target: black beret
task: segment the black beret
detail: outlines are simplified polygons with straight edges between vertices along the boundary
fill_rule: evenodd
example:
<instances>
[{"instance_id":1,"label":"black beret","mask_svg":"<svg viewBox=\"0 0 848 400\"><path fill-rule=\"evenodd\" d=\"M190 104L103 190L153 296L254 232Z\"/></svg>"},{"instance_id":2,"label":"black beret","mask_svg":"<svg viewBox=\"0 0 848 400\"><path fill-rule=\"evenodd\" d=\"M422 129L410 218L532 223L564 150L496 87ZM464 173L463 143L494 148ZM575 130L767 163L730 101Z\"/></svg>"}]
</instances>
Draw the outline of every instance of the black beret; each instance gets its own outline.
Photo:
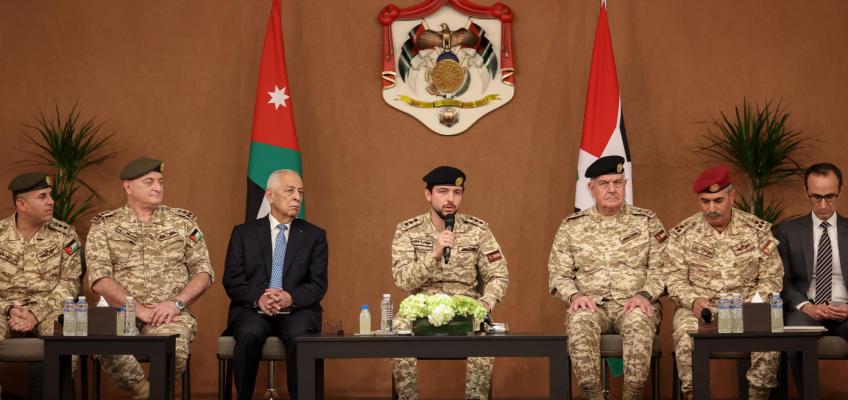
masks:
<instances>
[{"instance_id":1,"label":"black beret","mask_svg":"<svg viewBox=\"0 0 848 400\"><path fill-rule=\"evenodd\" d=\"M120 180L132 180L154 171L162 173L164 170L164 161L143 157L132 161L125 166L120 175Z\"/></svg>"},{"instance_id":2,"label":"black beret","mask_svg":"<svg viewBox=\"0 0 848 400\"><path fill-rule=\"evenodd\" d=\"M52 177L45 173L34 172L32 173L24 173L17 176L9 183L8 188L15 195L51 187L52 185Z\"/></svg>"},{"instance_id":3,"label":"black beret","mask_svg":"<svg viewBox=\"0 0 848 400\"><path fill-rule=\"evenodd\" d=\"M454 167L446 166L438 166L423 177L423 181L427 183L427 187L430 188L437 185L447 185L463 187L466 180L465 174L460 170Z\"/></svg>"},{"instance_id":4,"label":"black beret","mask_svg":"<svg viewBox=\"0 0 848 400\"><path fill-rule=\"evenodd\" d=\"M592 163L586 170L585 175L586 178L595 178L603 175L612 174L620 174L624 173L624 167L625 159L620 156L606 156L600 158Z\"/></svg>"}]
</instances>

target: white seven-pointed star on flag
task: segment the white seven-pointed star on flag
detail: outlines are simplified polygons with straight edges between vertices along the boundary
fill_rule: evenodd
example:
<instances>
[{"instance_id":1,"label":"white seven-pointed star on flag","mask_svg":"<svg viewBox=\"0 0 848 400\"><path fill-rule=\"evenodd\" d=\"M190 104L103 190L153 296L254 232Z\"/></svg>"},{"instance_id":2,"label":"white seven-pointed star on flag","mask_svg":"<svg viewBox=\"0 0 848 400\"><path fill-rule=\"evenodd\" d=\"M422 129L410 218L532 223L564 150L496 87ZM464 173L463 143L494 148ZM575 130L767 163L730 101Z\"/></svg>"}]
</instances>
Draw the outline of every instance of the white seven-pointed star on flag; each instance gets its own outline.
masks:
<instances>
[{"instance_id":1,"label":"white seven-pointed star on flag","mask_svg":"<svg viewBox=\"0 0 848 400\"><path fill-rule=\"evenodd\" d=\"M270 97L269 104L274 104L276 111L281 105L286 107L286 100L290 98L289 96L285 94L286 86L281 89L275 85L275 90L271 92L267 92Z\"/></svg>"}]
</instances>

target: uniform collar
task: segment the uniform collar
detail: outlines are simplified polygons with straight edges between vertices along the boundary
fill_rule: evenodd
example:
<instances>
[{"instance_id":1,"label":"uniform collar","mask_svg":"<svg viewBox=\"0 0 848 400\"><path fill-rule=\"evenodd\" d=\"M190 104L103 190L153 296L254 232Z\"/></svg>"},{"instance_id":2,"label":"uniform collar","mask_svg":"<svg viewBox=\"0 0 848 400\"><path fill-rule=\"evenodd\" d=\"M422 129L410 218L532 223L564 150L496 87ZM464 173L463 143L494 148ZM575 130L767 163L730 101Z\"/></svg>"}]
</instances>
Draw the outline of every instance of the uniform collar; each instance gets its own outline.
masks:
<instances>
[{"instance_id":1,"label":"uniform collar","mask_svg":"<svg viewBox=\"0 0 848 400\"><path fill-rule=\"evenodd\" d=\"M423 218L427 227L428 232L440 233L433 220L431 216L431 212L428 212L424 214ZM462 232L464 229L464 214L457 213L453 215L455 219L454 228L453 232Z\"/></svg>"},{"instance_id":2,"label":"uniform collar","mask_svg":"<svg viewBox=\"0 0 848 400\"><path fill-rule=\"evenodd\" d=\"M5 241L24 241L23 237L17 228L16 217L16 213L14 213L5 220L9 225L10 228L7 232L2 238ZM47 236L47 229L49 222L41 225L42 226L38 229L33 237L36 241L45 239Z\"/></svg>"},{"instance_id":3,"label":"uniform collar","mask_svg":"<svg viewBox=\"0 0 848 400\"><path fill-rule=\"evenodd\" d=\"M620 220L629 213L629 207L627 203L623 202L617 214L612 216L605 216L600 213L598 209L597 205L593 206L592 208L588 210L589 214L598 219L599 220L609 220L613 219Z\"/></svg>"},{"instance_id":4,"label":"uniform collar","mask_svg":"<svg viewBox=\"0 0 848 400\"><path fill-rule=\"evenodd\" d=\"M149 223L161 225L164 221L164 216L165 210L163 205L159 205L154 211ZM130 208L128 204L126 204L121 208L121 212L127 216L130 223L142 223L139 219L135 212Z\"/></svg>"}]
</instances>

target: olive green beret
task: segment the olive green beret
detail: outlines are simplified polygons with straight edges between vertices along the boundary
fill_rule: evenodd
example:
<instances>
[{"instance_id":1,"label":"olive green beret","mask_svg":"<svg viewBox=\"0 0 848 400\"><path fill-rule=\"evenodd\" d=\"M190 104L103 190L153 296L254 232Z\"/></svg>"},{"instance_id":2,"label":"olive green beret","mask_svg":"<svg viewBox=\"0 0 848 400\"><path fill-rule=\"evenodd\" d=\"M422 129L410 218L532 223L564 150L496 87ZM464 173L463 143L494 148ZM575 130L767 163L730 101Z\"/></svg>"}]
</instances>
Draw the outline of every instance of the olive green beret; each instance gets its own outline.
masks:
<instances>
[{"instance_id":1,"label":"olive green beret","mask_svg":"<svg viewBox=\"0 0 848 400\"><path fill-rule=\"evenodd\" d=\"M424 176L423 181L427 184L427 188L431 188L437 185L446 185L464 187L466 176L462 171L457 168L449 166L439 166L434 169Z\"/></svg>"},{"instance_id":2,"label":"olive green beret","mask_svg":"<svg viewBox=\"0 0 848 400\"><path fill-rule=\"evenodd\" d=\"M31 173L24 173L17 176L9 183L8 188L15 196L24 193L41 189L52 187L52 177L45 173L33 172Z\"/></svg>"},{"instance_id":3,"label":"olive green beret","mask_svg":"<svg viewBox=\"0 0 848 400\"><path fill-rule=\"evenodd\" d=\"M125 166L120 175L120 180L132 180L154 171L162 173L164 170L164 161L143 157L132 161Z\"/></svg>"}]
</instances>

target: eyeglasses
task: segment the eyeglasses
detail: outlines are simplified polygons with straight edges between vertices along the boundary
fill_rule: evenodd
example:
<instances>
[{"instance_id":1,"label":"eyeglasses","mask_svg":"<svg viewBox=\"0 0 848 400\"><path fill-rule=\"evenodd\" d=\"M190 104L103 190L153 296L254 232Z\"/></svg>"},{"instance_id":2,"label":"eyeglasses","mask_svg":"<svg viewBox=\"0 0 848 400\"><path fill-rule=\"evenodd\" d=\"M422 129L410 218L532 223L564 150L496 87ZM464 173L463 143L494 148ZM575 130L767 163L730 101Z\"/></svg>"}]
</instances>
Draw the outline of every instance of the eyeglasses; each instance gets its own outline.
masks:
<instances>
[{"instance_id":1,"label":"eyeglasses","mask_svg":"<svg viewBox=\"0 0 848 400\"><path fill-rule=\"evenodd\" d=\"M611 184L615 189L621 189L624 185L625 184L625 180L616 180L611 182L609 181L600 181L600 180L594 183L599 188L603 190L607 190Z\"/></svg>"},{"instance_id":2,"label":"eyeglasses","mask_svg":"<svg viewBox=\"0 0 848 400\"><path fill-rule=\"evenodd\" d=\"M833 203L838 198L838 194L834 193L830 193L825 195L815 194L808 194L808 196L814 203L818 203L824 200L828 203Z\"/></svg>"}]
</instances>

